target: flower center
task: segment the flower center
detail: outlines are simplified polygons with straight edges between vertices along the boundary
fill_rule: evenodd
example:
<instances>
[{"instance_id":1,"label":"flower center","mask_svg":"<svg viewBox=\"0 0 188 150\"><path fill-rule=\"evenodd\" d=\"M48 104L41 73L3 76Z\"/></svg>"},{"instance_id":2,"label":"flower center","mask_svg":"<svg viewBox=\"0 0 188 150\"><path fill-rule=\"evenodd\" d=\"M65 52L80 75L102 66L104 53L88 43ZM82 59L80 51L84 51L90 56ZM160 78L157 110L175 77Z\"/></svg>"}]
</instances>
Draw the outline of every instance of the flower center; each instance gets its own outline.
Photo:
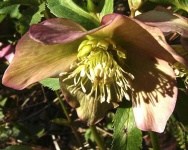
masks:
<instances>
[{"instance_id":1,"label":"flower center","mask_svg":"<svg viewBox=\"0 0 188 150\"><path fill-rule=\"evenodd\" d=\"M112 99L116 99L117 101L121 101L123 97L129 100L128 89L131 89L130 82L134 77L119 66L122 65L126 68L125 62L126 58L126 51L119 47L110 39L105 39L101 40L97 39L91 40L86 40L81 43L78 49L78 53L77 58L78 58L78 62L71 65L72 72L66 72L60 75L65 77L62 82L64 83L68 83L69 85L67 88L71 94L76 94L77 90L82 90L82 92L86 93L88 97L93 96L96 100L100 100L102 102L107 101L109 104Z\"/></svg>"}]
</instances>

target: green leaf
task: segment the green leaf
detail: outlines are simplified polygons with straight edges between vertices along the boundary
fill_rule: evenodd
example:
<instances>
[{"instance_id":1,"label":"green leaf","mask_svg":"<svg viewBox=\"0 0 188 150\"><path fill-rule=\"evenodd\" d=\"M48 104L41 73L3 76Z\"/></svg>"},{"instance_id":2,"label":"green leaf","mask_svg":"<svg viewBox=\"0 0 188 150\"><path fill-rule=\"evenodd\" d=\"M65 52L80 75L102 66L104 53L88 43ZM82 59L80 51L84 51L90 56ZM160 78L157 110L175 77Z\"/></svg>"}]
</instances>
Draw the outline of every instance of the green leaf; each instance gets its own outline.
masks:
<instances>
[{"instance_id":1,"label":"green leaf","mask_svg":"<svg viewBox=\"0 0 188 150\"><path fill-rule=\"evenodd\" d=\"M86 131L84 135L85 138L87 142L90 140L94 142L95 140L95 139L92 133L90 128L86 129Z\"/></svg>"},{"instance_id":2,"label":"green leaf","mask_svg":"<svg viewBox=\"0 0 188 150\"><path fill-rule=\"evenodd\" d=\"M127 106L129 106L129 107L125 107L120 105L120 107L118 108L114 118L114 131L113 138L112 149L110 150L139 150L141 149L142 139L142 134L141 130L138 129L135 124L134 117L133 113L132 108L129 103L126 103Z\"/></svg>"},{"instance_id":3,"label":"green leaf","mask_svg":"<svg viewBox=\"0 0 188 150\"><path fill-rule=\"evenodd\" d=\"M187 95L183 92L179 90L178 93L178 98L174 112L175 112L175 113L178 117L180 122L184 124L184 125L188 127L188 116L187 118L188 110L188 106Z\"/></svg>"},{"instance_id":4,"label":"green leaf","mask_svg":"<svg viewBox=\"0 0 188 150\"><path fill-rule=\"evenodd\" d=\"M32 150L32 148L28 146L22 145L11 145L13 146L9 146L2 150Z\"/></svg>"},{"instance_id":5,"label":"green leaf","mask_svg":"<svg viewBox=\"0 0 188 150\"><path fill-rule=\"evenodd\" d=\"M47 78L40 81L40 83L44 86L49 88L55 91L60 89L59 80L58 78Z\"/></svg>"},{"instance_id":6,"label":"green leaf","mask_svg":"<svg viewBox=\"0 0 188 150\"><path fill-rule=\"evenodd\" d=\"M2 107L5 106L6 102L7 102L7 98L4 98L1 94L0 97L0 106ZM0 121L4 116L3 109L1 108L0 109Z\"/></svg>"},{"instance_id":7,"label":"green leaf","mask_svg":"<svg viewBox=\"0 0 188 150\"><path fill-rule=\"evenodd\" d=\"M12 18L16 18L18 19L23 15L21 14L19 9L21 5L23 5L34 6L34 7L39 5L39 4L38 0L23 0L25 1L21 0L6 0L8 1L0 2L0 14L9 14Z\"/></svg>"},{"instance_id":8,"label":"green leaf","mask_svg":"<svg viewBox=\"0 0 188 150\"><path fill-rule=\"evenodd\" d=\"M39 0L31 0L33 1L29 0L7 0L3 2L0 2L0 8L12 5L17 4L24 5L35 6L39 5Z\"/></svg>"},{"instance_id":9,"label":"green leaf","mask_svg":"<svg viewBox=\"0 0 188 150\"><path fill-rule=\"evenodd\" d=\"M69 121L63 118L56 118L52 120L51 121L51 122L62 125L70 126L70 123L68 122Z\"/></svg>"},{"instance_id":10,"label":"green leaf","mask_svg":"<svg viewBox=\"0 0 188 150\"><path fill-rule=\"evenodd\" d=\"M4 118L4 114L1 108L0 110L0 120Z\"/></svg>"},{"instance_id":11,"label":"green leaf","mask_svg":"<svg viewBox=\"0 0 188 150\"><path fill-rule=\"evenodd\" d=\"M4 6L0 4L0 15L5 15L9 14L12 18L16 18L19 19L22 15L19 11L19 9L20 5L18 4L8 6Z\"/></svg>"},{"instance_id":12,"label":"green leaf","mask_svg":"<svg viewBox=\"0 0 188 150\"><path fill-rule=\"evenodd\" d=\"M39 5L36 12L34 13L30 21L30 25L37 23L41 21L42 17L43 17L45 16L41 13L45 10L45 3L43 3Z\"/></svg>"},{"instance_id":13,"label":"green leaf","mask_svg":"<svg viewBox=\"0 0 188 150\"><path fill-rule=\"evenodd\" d=\"M43 3L38 6L33 7L33 6L28 8L24 10L24 14L20 19L21 23L25 24L26 25L30 25L35 24L41 21L41 20L44 15L42 13L45 9L45 3Z\"/></svg>"},{"instance_id":14,"label":"green leaf","mask_svg":"<svg viewBox=\"0 0 188 150\"><path fill-rule=\"evenodd\" d=\"M11 124L17 129L20 131L21 131L21 134L22 132L25 136L32 137L32 134L30 130L29 131L29 127L28 129L26 125L25 127L25 125L13 122Z\"/></svg>"},{"instance_id":15,"label":"green leaf","mask_svg":"<svg viewBox=\"0 0 188 150\"><path fill-rule=\"evenodd\" d=\"M3 98L2 94L1 96L0 94L0 105L1 107L5 106L6 102L7 102L7 98ZM3 109L0 108L0 118L1 120L4 116Z\"/></svg>"},{"instance_id":16,"label":"green leaf","mask_svg":"<svg viewBox=\"0 0 188 150\"><path fill-rule=\"evenodd\" d=\"M48 4L48 8L50 9L51 13L52 13L56 16L61 18L65 18L70 19L80 24L84 27L89 30L90 29L97 28L95 27L99 26L99 21L97 17L93 14L85 11L77 5L71 0L55 0L57 1L51 0L47 0Z\"/></svg>"},{"instance_id":17,"label":"green leaf","mask_svg":"<svg viewBox=\"0 0 188 150\"><path fill-rule=\"evenodd\" d=\"M184 10L188 12L188 1L186 0L171 0L170 2L173 4L178 8Z\"/></svg>"},{"instance_id":18,"label":"green leaf","mask_svg":"<svg viewBox=\"0 0 188 150\"><path fill-rule=\"evenodd\" d=\"M16 30L22 35L28 30L29 26L35 23L39 23L44 15L43 13L45 9L45 3L41 3L41 4L36 0L32 1L26 0L27 1L15 0L8 0L5 2L0 2L0 15L10 15L11 18L16 18L17 20L13 22L16 24Z\"/></svg>"},{"instance_id":19,"label":"green leaf","mask_svg":"<svg viewBox=\"0 0 188 150\"><path fill-rule=\"evenodd\" d=\"M0 23L5 19L6 15L4 14L5 15L0 15Z\"/></svg>"},{"instance_id":20,"label":"green leaf","mask_svg":"<svg viewBox=\"0 0 188 150\"><path fill-rule=\"evenodd\" d=\"M42 137L45 133L45 128L43 128L37 132L36 135L38 138Z\"/></svg>"},{"instance_id":21,"label":"green leaf","mask_svg":"<svg viewBox=\"0 0 188 150\"><path fill-rule=\"evenodd\" d=\"M157 3L169 5L173 5L177 8L173 8L177 11L180 9L181 9L187 12L188 12L188 1L186 0L148 0L155 3Z\"/></svg>"},{"instance_id":22,"label":"green leaf","mask_svg":"<svg viewBox=\"0 0 188 150\"><path fill-rule=\"evenodd\" d=\"M4 98L1 94L0 97L0 105L1 107L5 106L6 102L7 102L7 98Z\"/></svg>"},{"instance_id":23,"label":"green leaf","mask_svg":"<svg viewBox=\"0 0 188 150\"><path fill-rule=\"evenodd\" d=\"M4 143L4 142L11 137L15 137L16 138L21 134L20 130L15 127L9 127L11 128L8 127L7 129L7 123L3 124L1 124L0 127L0 143Z\"/></svg>"},{"instance_id":24,"label":"green leaf","mask_svg":"<svg viewBox=\"0 0 188 150\"><path fill-rule=\"evenodd\" d=\"M27 32L27 31L32 24L36 24L40 22L44 16L43 12L45 11L45 3L43 3L37 6L33 6L29 7L23 11L25 12L24 13L20 19L20 22L16 25L18 26L17 29L19 29L19 33L23 34L22 35L26 32Z\"/></svg>"},{"instance_id":25,"label":"green leaf","mask_svg":"<svg viewBox=\"0 0 188 150\"><path fill-rule=\"evenodd\" d=\"M113 13L114 7L114 0L105 0L104 6L103 6L102 10L99 15L100 17L101 20L102 18L102 17L108 14L109 14Z\"/></svg>"},{"instance_id":26,"label":"green leaf","mask_svg":"<svg viewBox=\"0 0 188 150\"><path fill-rule=\"evenodd\" d=\"M176 140L178 145L179 145L180 149L185 150L187 149L188 143L188 131L186 127L180 122L175 118L176 117L172 115L168 121L166 128L167 131L170 132L171 136L172 134L173 136Z\"/></svg>"}]
</instances>

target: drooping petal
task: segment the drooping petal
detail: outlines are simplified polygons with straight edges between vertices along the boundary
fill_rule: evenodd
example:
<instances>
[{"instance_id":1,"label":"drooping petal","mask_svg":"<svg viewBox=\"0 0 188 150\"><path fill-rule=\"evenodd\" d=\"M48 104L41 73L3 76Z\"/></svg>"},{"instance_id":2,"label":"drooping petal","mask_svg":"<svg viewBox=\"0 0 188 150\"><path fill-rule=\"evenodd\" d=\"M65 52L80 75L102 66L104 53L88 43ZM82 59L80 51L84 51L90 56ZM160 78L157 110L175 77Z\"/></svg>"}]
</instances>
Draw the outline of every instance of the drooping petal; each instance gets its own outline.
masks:
<instances>
[{"instance_id":1,"label":"drooping petal","mask_svg":"<svg viewBox=\"0 0 188 150\"><path fill-rule=\"evenodd\" d=\"M87 125L92 125L97 123L104 118L104 117L108 110L109 110L118 106L119 105L115 102L110 102L112 103L105 102L101 103L100 100L101 99L96 99L92 96L88 96L88 94L81 92L83 91L78 91L74 94L72 94L67 90L66 85L62 84L59 85L61 85L61 89L64 95L64 97L71 107L76 108L77 113L80 119L81 119L86 122L87 122Z\"/></svg>"},{"instance_id":2,"label":"drooping petal","mask_svg":"<svg viewBox=\"0 0 188 150\"><path fill-rule=\"evenodd\" d=\"M99 30L94 33L90 35L94 36L99 37L102 35L107 38L111 37L116 43L120 43L126 49L131 49L135 50L137 49L157 58L165 60L173 64L177 61L187 65L188 63L185 59L180 56L166 43L165 38L161 30L155 27L149 26L137 20L121 15L115 14L117 15L113 14L111 15L107 15L103 17L102 23L104 24L110 20L112 20L112 22L108 25L100 30Z\"/></svg>"},{"instance_id":3,"label":"drooping petal","mask_svg":"<svg viewBox=\"0 0 188 150\"><path fill-rule=\"evenodd\" d=\"M181 35L180 41L181 43L184 47L184 49L188 51L188 19L184 17L170 11L160 7L159 7L155 10L154 10L144 13L140 15L136 16L136 20L137 19L144 22L146 24L152 26L157 27L163 32L166 34L173 33L177 33Z\"/></svg>"},{"instance_id":4,"label":"drooping petal","mask_svg":"<svg viewBox=\"0 0 188 150\"><path fill-rule=\"evenodd\" d=\"M172 12L162 8L158 8L158 9L147 12L137 16L135 18L141 21L142 21L148 25L154 26L159 28L165 33L178 33L184 37L188 37L188 19L181 16Z\"/></svg>"},{"instance_id":5,"label":"drooping petal","mask_svg":"<svg viewBox=\"0 0 188 150\"><path fill-rule=\"evenodd\" d=\"M16 50L15 56L11 64L10 64L3 77L3 84L9 87L20 90L31 84L40 80L47 77L57 76L60 72L65 71L68 69L71 63L76 60L77 50L77 48L80 43L83 39L81 39L74 41L70 43L62 44L48 45L44 45L31 39L28 34L27 32L23 38L22 36L22 38L17 45Z\"/></svg>"},{"instance_id":6,"label":"drooping petal","mask_svg":"<svg viewBox=\"0 0 188 150\"><path fill-rule=\"evenodd\" d=\"M88 125L92 125L97 123L103 119L106 114L108 110L112 109L118 106L116 103L112 103L112 102L109 103L105 102L101 103L99 99L97 100L93 97L89 98L86 94L79 91L77 94L77 95L80 105L76 110L79 117L80 118L85 121L86 121Z\"/></svg>"},{"instance_id":7,"label":"drooping petal","mask_svg":"<svg viewBox=\"0 0 188 150\"><path fill-rule=\"evenodd\" d=\"M175 77L174 72L167 62L163 60L153 58L148 55L142 53L138 51L131 51L129 56L129 65L135 78L132 85L133 91L132 100L133 98L133 109L136 123L138 128L145 131L151 130L157 132L163 132L168 119L172 113L174 109L177 97L177 92L176 81Z\"/></svg>"}]
</instances>

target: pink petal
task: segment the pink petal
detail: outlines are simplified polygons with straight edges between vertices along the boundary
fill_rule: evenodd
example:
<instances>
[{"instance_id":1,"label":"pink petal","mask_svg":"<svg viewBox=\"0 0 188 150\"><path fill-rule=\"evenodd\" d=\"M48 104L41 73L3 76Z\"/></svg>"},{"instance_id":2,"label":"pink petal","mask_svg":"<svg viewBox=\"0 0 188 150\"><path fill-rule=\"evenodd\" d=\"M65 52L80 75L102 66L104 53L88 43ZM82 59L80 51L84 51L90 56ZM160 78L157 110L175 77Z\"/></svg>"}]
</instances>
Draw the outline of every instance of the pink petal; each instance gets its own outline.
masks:
<instances>
[{"instance_id":1,"label":"pink petal","mask_svg":"<svg viewBox=\"0 0 188 150\"><path fill-rule=\"evenodd\" d=\"M12 45L9 45L5 47L0 50L0 58L4 57L7 53L9 53L11 46Z\"/></svg>"},{"instance_id":2,"label":"pink petal","mask_svg":"<svg viewBox=\"0 0 188 150\"><path fill-rule=\"evenodd\" d=\"M33 25L30 30L30 32L25 34L22 38L17 45L15 57L3 76L3 84L9 87L21 90L22 89L31 84L43 79L47 77L51 77L56 76L60 73L67 70L69 68L73 61L76 61L77 57L76 57L79 44L84 40L85 40L84 36L91 33L95 32L108 25L108 23L95 29L89 31L85 31L85 29L78 24L70 20L66 19L61 19L55 18L57 19L53 19L47 20L37 25ZM41 43L50 44L54 45L45 45Z\"/></svg>"},{"instance_id":3,"label":"pink petal","mask_svg":"<svg viewBox=\"0 0 188 150\"><path fill-rule=\"evenodd\" d=\"M102 103L98 100L93 97L89 98L88 95L80 91L79 90L76 94L77 99L79 102L80 106L77 108L76 109L78 116L78 117L87 122L87 125L91 125L95 124L99 122L103 119L107 112L107 111L116 107L117 107L117 104L104 102Z\"/></svg>"},{"instance_id":4,"label":"pink petal","mask_svg":"<svg viewBox=\"0 0 188 150\"><path fill-rule=\"evenodd\" d=\"M188 63L185 59L180 56L166 43L165 38L162 32L158 28L149 26L135 19L132 19L128 17L121 15L117 15L113 14L111 15L107 15L103 17L102 23L104 24L110 20L112 21L110 24L100 30L99 30L92 34L92 36L99 37L102 35L107 38L111 38L122 46L126 50L131 49L135 50L137 49L146 53L150 55L167 61L173 64L177 61L178 61L184 64L188 65Z\"/></svg>"},{"instance_id":5,"label":"pink petal","mask_svg":"<svg viewBox=\"0 0 188 150\"><path fill-rule=\"evenodd\" d=\"M14 56L14 47L12 45L8 45L6 46L0 50L0 58L4 57L7 61L8 59L9 64L11 62Z\"/></svg>"},{"instance_id":6,"label":"pink petal","mask_svg":"<svg viewBox=\"0 0 188 150\"><path fill-rule=\"evenodd\" d=\"M165 9L160 9L158 10L154 10L144 13L140 15L136 16L136 20L137 19L147 24L148 25L154 26L160 28L163 32L168 33L173 33L171 32L178 33L184 37L188 37L188 19L181 16Z\"/></svg>"},{"instance_id":7,"label":"pink petal","mask_svg":"<svg viewBox=\"0 0 188 150\"><path fill-rule=\"evenodd\" d=\"M140 15L135 18L137 19L144 22L146 24L152 26L157 27L163 32L166 34L173 33L179 33L181 36L181 43L184 47L184 49L188 51L188 40L187 42L188 34L188 19L172 12L167 10L163 8L158 8L158 9L147 12Z\"/></svg>"},{"instance_id":8,"label":"pink petal","mask_svg":"<svg viewBox=\"0 0 188 150\"><path fill-rule=\"evenodd\" d=\"M11 63L14 57L14 53L13 52L5 56L6 60L10 63Z\"/></svg>"},{"instance_id":9,"label":"pink petal","mask_svg":"<svg viewBox=\"0 0 188 150\"><path fill-rule=\"evenodd\" d=\"M131 51L129 59L129 65L135 78L132 86L134 91L132 96L133 102L133 109L136 123L138 128L145 131L151 130L157 132L163 132L167 122L174 109L177 97L177 92L176 81L175 77L174 72L167 62L160 59L156 59L149 56L138 51Z\"/></svg>"},{"instance_id":10,"label":"pink petal","mask_svg":"<svg viewBox=\"0 0 188 150\"><path fill-rule=\"evenodd\" d=\"M26 33L22 38L17 45L16 50L15 56L12 62L6 70L2 80L3 84L7 86L12 88L21 90L29 85L47 77L59 76L58 75L58 74L69 69L71 63L77 59L76 54L77 56L77 48L83 39L76 40L70 43L65 44L45 45L44 45L33 40L29 38L28 33Z\"/></svg>"},{"instance_id":11,"label":"pink petal","mask_svg":"<svg viewBox=\"0 0 188 150\"><path fill-rule=\"evenodd\" d=\"M39 24L35 24L30 27L29 31L30 37L36 41L46 44L50 44L65 43L73 41L80 38L84 36L92 33L98 30L99 30L109 24L110 23L107 23L104 25L92 30L88 31L85 30L82 26L75 22L69 19L61 18L56 18L52 19L46 20Z\"/></svg>"},{"instance_id":12,"label":"pink petal","mask_svg":"<svg viewBox=\"0 0 188 150\"><path fill-rule=\"evenodd\" d=\"M118 106L117 101L116 99L111 99L113 100L109 103L105 101L106 102L101 103L100 99L96 99L94 95L93 95L90 97L89 97L87 92L83 94L82 90L79 90L71 94L67 89L67 85L71 85L69 84L73 81L65 81L67 82L63 83L60 84L62 92L66 101L68 102L70 106L76 109L77 113L79 118L86 122L89 125L95 124L102 120L106 114L108 110L112 109ZM86 89L90 90L88 91L89 93L91 88L93 87L92 86L89 82L86 87ZM60 81L64 78L65 77L61 78L60 77ZM71 89L70 90L71 92Z\"/></svg>"},{"instance_id":13,"label":"pink petal","mask_svg":"<svg viewBox=\"0 0 188 150\"><path fill-rule=\"evenodd\" d=\"M86 31L82 26L71 20L63 18L56 18L52 19L46 20L39 24L35 24L31 26L29 30L30 36L33 39L39 42L41 42L47 44L64 43L73 41L85 35L85 31Z\"/></svg>"}]
</instances>

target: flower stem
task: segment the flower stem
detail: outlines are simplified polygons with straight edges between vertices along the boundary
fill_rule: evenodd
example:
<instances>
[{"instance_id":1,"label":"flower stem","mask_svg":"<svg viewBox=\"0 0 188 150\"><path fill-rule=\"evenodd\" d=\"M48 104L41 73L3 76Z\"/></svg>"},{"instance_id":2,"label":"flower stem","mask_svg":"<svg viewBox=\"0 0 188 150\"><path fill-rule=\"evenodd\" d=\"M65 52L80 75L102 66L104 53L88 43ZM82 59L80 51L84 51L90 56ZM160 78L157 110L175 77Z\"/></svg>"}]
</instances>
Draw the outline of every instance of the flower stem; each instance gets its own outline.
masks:
<instances>
[{"instance_id":1,"label":"flower stem","mask_svg":"<svg viewBox=\"0 0 188 150\"><path fill-rule=\"evenodd\" d=\"M94 139L98 146L100 150L106 150L106 148L103 142L102 141L102 140L95 126L96 125L91 125L90 128L91 132L94 137Z\"/></svg>"},{"instance_id":2,"label":"flower stem","mask_svg":"<svg viewBox=\"0 0 188 150\"><path fill-rule=\"evenodd\" d=\"M133 18L135 17L135 11L132 7L130 17Z\"/></svg>"},{"instance_id":3,"label":"flower stem","mask_svg":"<svg viewBox=\"0 0 188 150\"><path fill-rule=\"evenodd\" d=\"M45 9L43 13L45 18L46 19L52 18L50 16L50 12L48 8L47 7L46 2L47 4L46 0L39 0L39 2L40 4L45 3Z\"/></svg>"},{"instance_id":4,"label":"flower stem","mask_svg":"<svg viewBox=\"0 0 188 150\"><path fill-rule=\"evenodd\" d=\"M160 150L160 147L157 133L152 131L149 131L149 134L151 139L153 150Z\"/></svg>"},{"instance_id":5,"label":"flower stem","mask_svg":"<svg viewBox=\"0 0 188 150\"><path fill-rule=\"evenodd\" d=\"M82 138L80 136L76 129L72 123L72 120L68 113L64 104L62 101L62 100L58 92L56 91L55 91L57 98L58 98L63 111L68 121L73 132L80 147L82 147L82 149L84 149L83 145L80 139Z\"/></svg>"},{"instance_id":6,"label":"flower stem","mask_svg":"<svg viewBox=\"0 0 188 150\"><path fill-rule=\"evenodd\" d=\"M87 0L87 8L89 12L96 13L98 12L97 8L93 2L93 0Z\"/></svg>"}]
</instances>

